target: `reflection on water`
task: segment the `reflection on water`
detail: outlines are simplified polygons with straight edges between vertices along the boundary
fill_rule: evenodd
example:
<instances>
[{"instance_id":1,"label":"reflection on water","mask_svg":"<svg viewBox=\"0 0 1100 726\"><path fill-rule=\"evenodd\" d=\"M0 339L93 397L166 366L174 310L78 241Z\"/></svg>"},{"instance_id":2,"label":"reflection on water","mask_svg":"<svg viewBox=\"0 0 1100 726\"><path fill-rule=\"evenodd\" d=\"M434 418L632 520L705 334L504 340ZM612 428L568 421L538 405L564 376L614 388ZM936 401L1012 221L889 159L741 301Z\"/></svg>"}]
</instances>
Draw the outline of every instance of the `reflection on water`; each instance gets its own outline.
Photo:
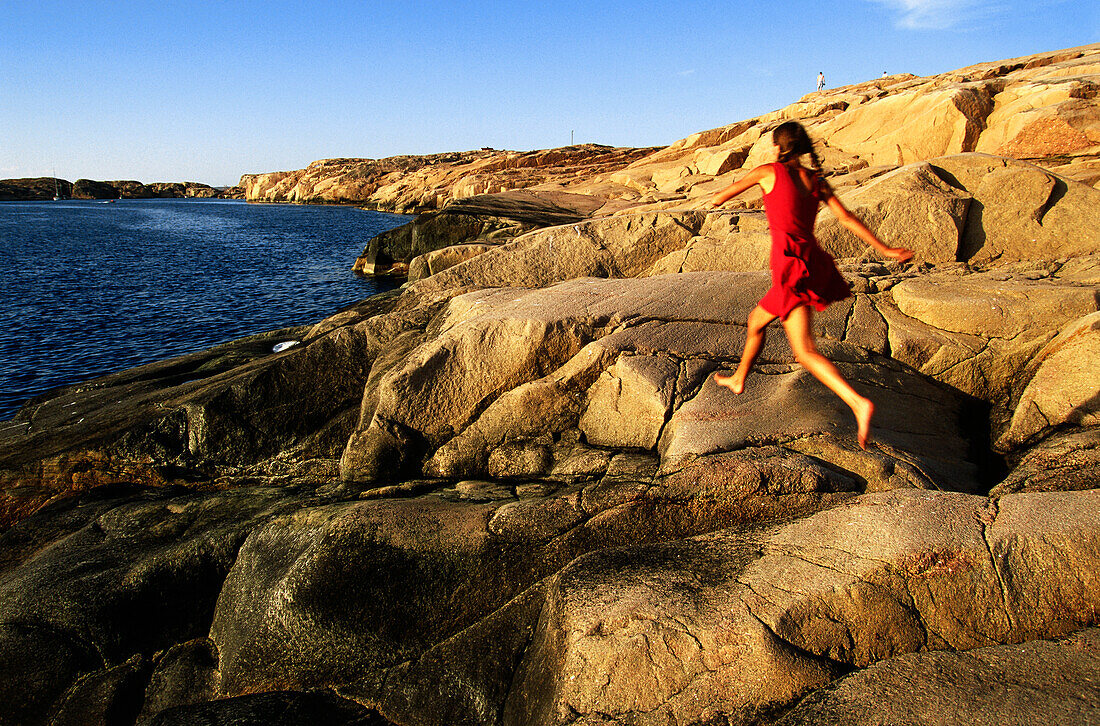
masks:
<instances>
[{"instance_id":1,"label":"reflection on water","mask_svg":"<svg viewBox=\"0 0 1100 726\"><path fill-rule=\"evenodd\" d=\"M218 200L124 200L110 204L91 201L0 203L0 275L5 293L0 301L0 421L11 417L24 400L51 388L144 363L197 350L249 334L316 321L342 307L390 287L387 282L361 279L351 273L351 263L372 236L407 222L407 217L342 207L250 204Z\"/></svg>"}]
</instances>

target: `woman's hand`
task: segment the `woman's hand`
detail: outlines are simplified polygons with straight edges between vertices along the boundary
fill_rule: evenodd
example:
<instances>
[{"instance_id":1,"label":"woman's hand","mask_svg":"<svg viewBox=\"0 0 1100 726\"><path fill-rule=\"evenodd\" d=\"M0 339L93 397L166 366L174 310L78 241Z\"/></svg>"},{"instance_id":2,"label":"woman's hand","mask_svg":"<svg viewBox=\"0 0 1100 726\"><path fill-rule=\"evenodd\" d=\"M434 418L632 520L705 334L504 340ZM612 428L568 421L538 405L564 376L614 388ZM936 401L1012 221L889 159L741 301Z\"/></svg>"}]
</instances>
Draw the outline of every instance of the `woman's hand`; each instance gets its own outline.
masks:
<instances>
[{"instance_id":1,"label":"woman's hand","mask_svg":"<svg viewBox=\"0 0 1100 726\"><path fill-rule=\"evenodd\" d=\"M915 253L911 250L906 248L892 248L888 247L879 251L884 256L899 262L906 262L912 259Z\"/></svg>"}]
</instances>

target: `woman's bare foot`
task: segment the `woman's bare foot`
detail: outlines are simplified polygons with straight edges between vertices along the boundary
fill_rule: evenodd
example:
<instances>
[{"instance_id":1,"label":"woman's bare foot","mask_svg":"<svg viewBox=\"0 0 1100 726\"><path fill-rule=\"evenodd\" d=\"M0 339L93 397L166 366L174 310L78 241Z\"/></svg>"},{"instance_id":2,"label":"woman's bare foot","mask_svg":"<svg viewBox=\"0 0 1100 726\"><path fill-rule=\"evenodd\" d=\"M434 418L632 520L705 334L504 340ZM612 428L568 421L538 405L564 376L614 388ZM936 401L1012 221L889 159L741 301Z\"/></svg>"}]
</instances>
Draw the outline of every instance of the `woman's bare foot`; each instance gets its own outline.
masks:
<instances>
[{"instance_id":1,"label":"woman's bare foot","mask_svg":"<svg viewBox=\"0 0 1100 726\"><path fill-rule=\"evenodd\" d=\"M714 376L715 381L718 385L726 387L734 393L738 394L742 393L744 386L744 377L739 377L737 373L726 375L717 372Z\"/></svg>"},{"instance_id":2,"label":"woman's bare foot","mask_svg":"<svg viewBox=\"0 0 1100 726\"><path fill-rule=\"evenodd\" d=\"M869 400L864 398L853 407L853 411L856 417L857 423L857 439L862 449L866 450L866 445L869 439L870 426L874 411L873 403Z\"/></svg>"}]
</instances>

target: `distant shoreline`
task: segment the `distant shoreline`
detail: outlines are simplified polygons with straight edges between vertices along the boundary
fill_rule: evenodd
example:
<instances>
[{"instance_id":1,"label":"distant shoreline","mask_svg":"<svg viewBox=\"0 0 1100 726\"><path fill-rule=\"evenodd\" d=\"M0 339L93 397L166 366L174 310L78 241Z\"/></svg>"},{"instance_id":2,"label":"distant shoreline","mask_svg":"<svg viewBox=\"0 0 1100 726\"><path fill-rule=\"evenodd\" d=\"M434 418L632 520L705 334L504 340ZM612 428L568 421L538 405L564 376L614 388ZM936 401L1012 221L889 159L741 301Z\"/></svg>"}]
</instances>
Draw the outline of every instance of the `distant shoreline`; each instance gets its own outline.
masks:
<instances>
[{"instance_id":1,"label":"distant shoreline","mask_svg":"<svg viewBox=\"0 0 1100 726\"><path fill-rule=\"evenodd\" d=\"M79 179L75 182L53 177L0 179L0 201L48 201L56 199L73 199L82 200L200 198L216 198L243 199L243 191L238 187L217 188L197 182L157 182L146 184L132 180L99 181L87 179Z\"/></svg>"}]
</instances>

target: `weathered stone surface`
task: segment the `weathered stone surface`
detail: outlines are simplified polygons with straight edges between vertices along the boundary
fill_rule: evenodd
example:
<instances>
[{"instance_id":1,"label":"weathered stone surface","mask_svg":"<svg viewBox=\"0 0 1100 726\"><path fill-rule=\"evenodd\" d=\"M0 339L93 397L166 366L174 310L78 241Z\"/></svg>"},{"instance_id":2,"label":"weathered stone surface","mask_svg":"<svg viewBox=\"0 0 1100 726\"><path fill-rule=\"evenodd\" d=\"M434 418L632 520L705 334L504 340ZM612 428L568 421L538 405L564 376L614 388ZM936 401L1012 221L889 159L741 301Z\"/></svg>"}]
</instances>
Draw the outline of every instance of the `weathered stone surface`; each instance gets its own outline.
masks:
<instances>
[{"instance_id":1,"label":"weathered stone surface","mask_svg":"<svg viewBox=\"0 0 1100 726\"><path fill-rule=\"evenodd\" d=\"M242 339L205 351L128 370L87 383L56 390L29 402L11 422L5 422L0 440L0 524L12 522L34 510L57 492L78 491L110 483L180 484L253 470L253 475L323 477L335 474L338 456L352 428L370 366L385 337L385 332L361 330L347 324L389 308L393 298L366 302L343 326L316 329L307 344L272 354L276 342L306 339L310 328L281 330Z\"/></svg>"},{"instance_id":2,"label":"weathered stone surface","mask_svg":"<svg viewBox=\"0 0 1100 726\"><path fill-rule=\"evenodd\" d=\"M135 655L124 663L86 676L72 686L61 701L49 723L59 726L83 726L90 724L132 723L138 715L150 666L141 655Z\"/></svg>"},{"instance_id":3,"label":"weathered stone surface","mask_svg":"<svg viewBox=\"0 0 1100 726\"><path fill-rule=\"evenodd\" d=\"M995 726L1030 723L1038 717L1051 723L1084 724L1100 719L1100 692L1095 675L1100 666L1100 637L1095 629L1087 629L1056 641L1037 641L1016 645L989 646L960 653L944 652L909 654L874 665L812 694L776 722L777 726L808 726L827 723L840 726L937 723L953 726Z\"/></svg>"},{"instance_id":4,"label":"weathered stone surface","mask_svg":"<svg viewBox=\"0 0 1100 726\"><path fill-rule=\"evenodd\" d=\"M875 175L870 181L852 189L845 177L838 178L838 197L888 244L913 248L922 262L940 264L962 261L988 266L1058 256L1082 256L1100 252L1100 240L1092 232L1100 223L1100 191L1056 176L1033 165L981 154L961 154L920 162ZM678 211L627 214L621 210L615 216L532 232L417 288L423 290L469 285L486 286L513 285L537 286L577 276L631 276L707 270L754 270L767 268L771 240L763 214L757 211L697 213ZM836 257L874 256L860 240L841 226L829 211L821 213L815 230L824 248Z\"/></svg>"},{"instance_id":5,"label":"weathered stone surface","mask_svg":"<svg viewBox=\"0 0 1100 726\"><path fill-rule=\"evenodd\" d=\"M1067 323L1097 310L1100 288L1049 274L1045 269L1019 275L995 272L961 276L952 273L915 277L900 282L889 289L893 301L878 299L874 305L887 321L890 356L994 406L994 429L1006 428L1025 385L1034 371L1035 356Z\"/></svg>"},{"instance_id":6,"label":"weathered stone surface","mask_svg":"<svg viewBox=\"0 0 1100 726\"><path fill-rule=\"evenodd\" d=\"M1071 429L1067 432L1058 432L1025 450L1016 465L1006 478L990 491L991 498L1018 492L1086 490L1100 488L1100 427L1081 430Z\"/></svg>"},{"instance_id":7,"label":"weathered stone surface","mask_svg":"<svg viewBox=\"0 0 1100 726\"><path fill-rule=\"evenodd\" d=\"M1100 361L1100 312L1094 312L1079 319L1062 330L1035 358L1038 368L1023 393L1007 432L999 445L1003 448L1010 448L1049 430L1067 426L1094 426L1100 423L1100 377L1097 372Z\"/></svg>"},{"instance_id":8,"label":"weathered stone surface","mask_svg":"<svg viewBox=\"0 0 1100 726\"><path fill-rule=\"evenodd\" d=\"M1099 190L1074 181L1060 178L1042 169L1020 162L976 153L932 160L934 167L951 182L960 184L973 196L961 242L959 259L985 263L1084 255L1097 252L1100 241L1095 233Z\"/></svg>"},{"instance_id":9,"label":"weathered stone surface","mask_svg":"<svg viewBox=\"0 0 1100 726\"><path fill-rule=\"evenodd\" d=\"M675 250L681 249L700 229L704 215L698 212L660 213L602 219L536 231L416 284L415 290L423 292L472 285L480 287L511 286L538 287L578 277L633 277L645 273L660 259Z\"/></svg>"},{"instance_id":10,"label":"weathered stone surface","mask_svg":"<svg viewBox=\"0 0 1100 726\"><path fill-rule=\"evenodd\" d=\"M0 723L7 725L46 723L56 704L77 678L100 669L102 662L93 649L65 634L48 627L29 624L0 624L0 688L6 696L0 710Z\"/></svg>"},{"instance_id":11,"label":"weathered stone surface","mask_svg":"<svg viewBox=\"0 0 1100 726\"><path fill-rule=\"evenodd\" d=\"M998 280L995 275L986 274L963 277L939 276L916 277L904 280L891 288L892 298L902 312L933 327L947 332L991 338L1010 339L1026 334L1036 337L1043 332L1056 331L1071 321L1097 311L1100 301L1100 292L1097 288L1057 284L1051 280Z\"/></svg>"},{"instance_id":12,"label":"weathered stone surface","mask_svg":"<svg viewBox=\"0 0 1100 726\"><path fill-rule=\"evenodd\" d=\"M635 206L655 202L659 196L702 201L743 172L728 161L746 152L741 169L772 161L770 130L781 121L798 120L807 126L827 169L846 175L873 166L910 164L949 154L977 151L1033 161L1052 167L1064 166L1067 156L1088 164L1096 158L1099 127L1094 80L1100 48L1093 45L995 63L982 64L926 78L901 74L810 94L783 109L752 119L692 135L630 165L611 179L636 191ZM679 175L674 186L656 184L657 177L672 169L688 170L689 176ZM709 183L718 175L720 184Z\"/></svg>"},{"instance_id":13,"label":"weathered stone surface","mask_svg":"<svg viewBox=\"0 0 1100 726\"><path fill-rule=\"evenodd\" d=\"M481 244L463 244L447 247L420 255L412 259L409 265L408 280L411 282L428 277L481 254L493 248L493 245Z\"/></svg>"},{"instance_id":14,"label":"weathered stone surface","mask_svg":"<svg viewBox=\"0 0 1100 726\"><path fill-rule=\"evenodd\" d=\"M842 195L842 202L888 245L901 246L914 250L918 259L932 263L956 261L962 231L966 223L971 200L966 192L951 186L936 175L934 167L928 163L916 163L878 177L849 194ZM823 214L814 230L822 246L836 257L861 256L867 249L864 243L843 228L831 214Z\"/></svg>"},{"instance_id":15,"label":"weathered stone surface","mask_svg":"<svg viewBox=\"0 0 1100 726\"><path fill-rule=\"evenodd\" d=\"M1091 574L1078 581L1077 567L1095 551L1098 505L1096 493L1017 495L1001 498L999 508L988 509L984 497L902 490L863 496L770 533L746 536L728 532L667 544L592 554L575 562L552 581L534 642L521 667L505 710L504 723L571 723L587 715L640 724L724 720L744 724L829 682L842 670L921 650L966 649L1031 639L1038 630L1060 635L1095 621ZM987 604L980 612L971 608L975 596ZM606 585L609 572L617 572L615 588Z\"/></svg>"},{"instance_id":16,"label":"weathered stone surface","mask_svg":"<svg viewBox=\"0 0 1100 726\"><path fill-rule=\"evenodd\" d=\"M618 148L591 144L529 152L499 151L490 149L423 156L401 156L378 160L366 159L329 159L314 162L304 170L243 175L240 182L248 199L254 201L293 201L355 202L393 211L415 211L441 208L451 199L574 180L578 173L594 175L618 169L655 150Z\"/></svg>"},{"instance_id":17,"label":"weathered stone surface","mask_svg":"<svg viewBox=\"0 0 1100 726\"><path fill-rule=\"evenodd\" d=\"M975 464L969 460L966 401L897 366L882 365L850 349L830 345L829 352L853 386L875 401L876 409L870 451L863 452L854 445L855 418L842 402L804 370L764 369L749 376L744 393L737 397L708 378L699 393L674 413L659 442L663 469L674 468L695 457L720 451L778 443L818 457L865 480L868 491L906 486L974 491L980 487Z\"/></svg>"},{"instance_id":18,"label":"weathered stone surface","mask_svg":"<svg viewBox=\"0 0 1100 726\"><path fill-rule=\"evenodd\" d=\"M584 432L589 443L600 446L653 449L665 424L673 402L674 385L679 373L679 364L664 356L621 356L614 365L603 373L588 393L589 400L579 422L580 429Z\"/></svg>"},{"instance_id":19,"label":"weathered stone surface","mask_svg":"<svg viewBox=\"0 0 1100 726\"><path fill-rule=\"evenodd\" d=\"M815 128L815 133L829 140L829 144L857 155L871 164L905 164L948 154L973 151L986 118L993 109L993 89L987 83L963 83L935 89L911 88L879 99L875 102L854 106Z\"/></svg>"},{"instance_id":20,"label":"weathered stone surface","mask_svg":"<svg viewBox=\"0 0 1100 726\"><path fill-rule=\"evenodd\" d=\"M748 212L739 214L716 213L707 215L697 236L690 239L682 249L678 249L657 261L649 270L649 275L706 270L725 270L734 271L767 269L771 242L763 212Z\"/></svg>"},{"instance_id":21,"label":"weathered stone surface","mask_svg":"<svg viewBox=\"0 0 1100 726\"><path fill-rule=\"evenodd\" d=\"M580 222L603 202L590 196L551 191L532 192L519 190L489 195L471 197L447 204L441 211L422 214L407 224L376 236L352 268L365 274L378 274L382 269L367 270L366 265L391 264L395 261L410 262L413 258L459 244L482 240L506 240L536 228Z\"/></svg>"},{"instance_id":22,"label":"weathered stone surface","mask_svg":"<svg viewBox=\"0 0 1100 726\"><path fill-rule=\"evenodd\" d=\"M149 723L156 715L169 708L195 704L213 700L216 694L217 670L218 658L213 643L207 637L173 646L160 654L155 665L144 694L144 701L136 723L142 726Z\"/></svg>"},{"instance_id":23,"label":"weathered stone surface","mask_svg":"<svg viewBox=\"0 0 1100 726\"><path fill-rule=\"evenodd\" d=\"M40 723L48 711L64 715L63 723L121 722L132 723L140 711L151 659L157 651L206 634L222 582L235 559L237 548L250 530L289 503L285 492L242 489L217 495L137 489L104 491L56 503L0 534L0 548L11 555L0 571L0 655L6 662L0 672L20 677L20 685L11 684L0 721L7 723Z\"/></svg>"}]
</instances>

